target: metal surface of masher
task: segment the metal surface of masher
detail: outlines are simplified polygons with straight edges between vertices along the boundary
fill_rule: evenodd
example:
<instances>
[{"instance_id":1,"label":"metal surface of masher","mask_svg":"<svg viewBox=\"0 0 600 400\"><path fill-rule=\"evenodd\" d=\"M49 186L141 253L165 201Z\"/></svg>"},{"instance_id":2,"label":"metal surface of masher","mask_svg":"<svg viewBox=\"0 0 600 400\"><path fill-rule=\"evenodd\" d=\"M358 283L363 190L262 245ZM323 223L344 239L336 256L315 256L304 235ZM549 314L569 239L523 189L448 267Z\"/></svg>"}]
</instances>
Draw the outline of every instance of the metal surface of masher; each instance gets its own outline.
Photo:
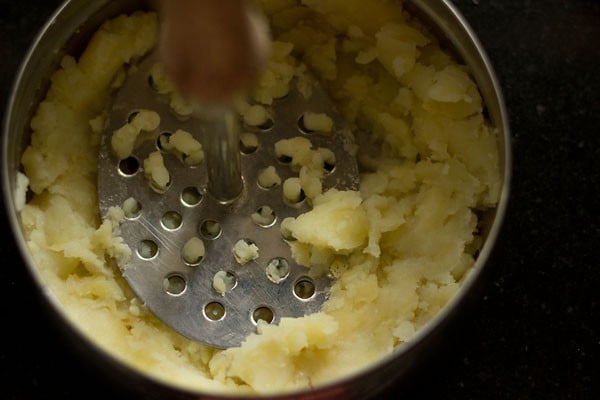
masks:
<instances>
[{"instance_id":1,"label":"metal surface of masher","mask_svg":"<svg viewBox=\"0 0 600 400\"><path fill-rule=\"evenodd\" d=\"M250 333L255 332L258 319L275 324L285 317L299 317L319 311L328 294L331 279L327 276L311 277L306 267L297 265L292 257L289 243L280 226L283 220L311 210L304 196L291 201L283 195L284 181L298 176L298 171L290 167L290 157L275 154L275 144L280 140L299 137L309 138L314 149L328 149L330 156L324 166L323 189L358 189L358 174L351 133L320 86L315 83L310 98L305 98L292 83L291 92L268 107L270 120L259 127L245 126L237 113L226 112L214 117L181 116L174 112L165 96L156 91L149 72L156 63L156 57L150 54L134 67L117 93L106 123L99 154L98 194L101 214L104 218L112 206L124 207L126 218L120 228L120 235L133 252L130 260L119 266L125 279L147 308L173 329L194 340L220 348L238 346ZM152 110L160 116L158 127L138 135L132 154L120 160L111 146L111 137L115 131L133 119L140 110ZM178 130L187 131L201 144L205 159L196 165L168 150L170 137ZM144 160L158 151L170 176L167 186L159 189L149 183L144 170ZM302 123L304 112L325 113L335 122L330 136L307 132ZM259 177L267 167L273 167L282 182L261 186ZM239 254L250 251L248 258Z\"/></svg>"}]
</instances>

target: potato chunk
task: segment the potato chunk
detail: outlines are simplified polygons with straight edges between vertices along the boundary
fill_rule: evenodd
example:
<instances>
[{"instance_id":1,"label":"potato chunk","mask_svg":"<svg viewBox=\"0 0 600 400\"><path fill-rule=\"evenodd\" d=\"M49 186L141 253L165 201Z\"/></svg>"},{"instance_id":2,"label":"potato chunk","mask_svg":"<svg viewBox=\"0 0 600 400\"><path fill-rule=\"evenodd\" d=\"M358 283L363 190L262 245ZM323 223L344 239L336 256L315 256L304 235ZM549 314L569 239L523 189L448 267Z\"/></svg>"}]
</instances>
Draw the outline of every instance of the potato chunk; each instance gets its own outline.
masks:
<instances>
[{"instance_id":1,"label":"potato chunk","mask_svg":"<svg viewBox=\"0 0 600 400\"><path fill-rule=\"evenodd\" d=\"M368 221L366 213L361 206L362 200L358 191L338 191L333 189L314 199L314 209L299 216L287 225L295 238L302 242L309 243L316 246L328 248L338 251L346 251L355 249L365 244L368 232Z\"/></svg>"}]
</instances>

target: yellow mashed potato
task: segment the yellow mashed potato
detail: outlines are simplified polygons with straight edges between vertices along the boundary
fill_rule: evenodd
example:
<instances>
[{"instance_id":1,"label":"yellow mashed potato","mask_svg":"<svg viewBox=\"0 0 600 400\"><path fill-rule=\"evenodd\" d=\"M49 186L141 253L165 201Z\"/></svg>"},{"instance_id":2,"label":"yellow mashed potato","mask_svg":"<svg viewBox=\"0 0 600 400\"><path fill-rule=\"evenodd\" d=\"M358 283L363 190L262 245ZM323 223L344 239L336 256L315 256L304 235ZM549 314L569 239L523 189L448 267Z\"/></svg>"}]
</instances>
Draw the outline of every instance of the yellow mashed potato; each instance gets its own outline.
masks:
<instances>
[{"instance_id":1,"label":"yellow mashed potato","mask_svg":"<svg viewBox=\"0 0 600 400\"><path fill-rule=\"evenodd\" d=\"M434 38L405 12L399 2L386 0L259 0L270 23L274 44L270 63L257 84L249 103L266 107L289 90L290 81L297 76L302 93L311 94L302 72L311 69L336 101L340 111L359 135L360 192L330 192L314 195L313 210L285 224L285 231L298 239L293 244L293 256L307 267L330 271L337 279L321 312L299 319L283 319L279 325L260 324L258 334L250 336L239 348L217 350L186 339L152 316L132 293L116 265L131 253L117 236L123 210L113 209L106 220L100 221L96 189L97 155L109 98L127 63L148 52L157 41L157 15L141 12L107 21L96 33L79 59L67 56L52 78L50 90L31 121L32 141L21 158L33 197L23 208L21 214L29 248L47 288L74 325L120 361L163 382L209 392L270 393L314 387L362 369L399 348L439 312L458 291L479 246L474 209L495 207L500 188L496 134L482 115L483 104L476 85L465 70L442 51ZM247 114L258 121L263 117Z\"/></svg>"}]
</instances>

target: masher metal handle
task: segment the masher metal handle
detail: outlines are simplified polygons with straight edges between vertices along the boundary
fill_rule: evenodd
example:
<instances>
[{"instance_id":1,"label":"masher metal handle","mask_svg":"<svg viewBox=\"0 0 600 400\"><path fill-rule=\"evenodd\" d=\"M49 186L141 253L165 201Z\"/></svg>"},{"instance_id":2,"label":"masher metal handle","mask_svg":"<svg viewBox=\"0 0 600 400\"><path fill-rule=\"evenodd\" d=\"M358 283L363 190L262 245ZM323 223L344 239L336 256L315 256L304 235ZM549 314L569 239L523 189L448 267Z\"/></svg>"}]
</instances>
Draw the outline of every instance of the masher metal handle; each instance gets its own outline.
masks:
<instances>
[{"instance_id":1,"label":"masher metal handle","mask_svg":"<svg viewBox=\"0 0 600 400\"><path fill-rule=\"evenodd\" d=\"M208 179L207 190L216 200L222 203L228 203L238 198L243 189L239 145L239 133L238 120L231 109L223 109L205 116L207 131L204 137L204 147Z\"/></svg>"}]
</instances>

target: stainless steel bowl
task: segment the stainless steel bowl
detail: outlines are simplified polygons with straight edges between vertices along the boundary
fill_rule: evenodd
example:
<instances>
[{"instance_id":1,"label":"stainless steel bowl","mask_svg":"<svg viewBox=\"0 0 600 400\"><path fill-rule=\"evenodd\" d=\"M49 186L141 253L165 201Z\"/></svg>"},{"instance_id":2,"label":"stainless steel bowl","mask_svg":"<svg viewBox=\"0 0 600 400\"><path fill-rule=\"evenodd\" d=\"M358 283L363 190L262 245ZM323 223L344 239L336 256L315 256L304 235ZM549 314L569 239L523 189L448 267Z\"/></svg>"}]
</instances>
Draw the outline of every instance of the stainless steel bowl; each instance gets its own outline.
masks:
<instances>
[{"instance_id":1,"label":"stainless steel bowl","mask_svg":"<svg viewBox=\"0 0 600 400\"><path fill-rule=\"evenodd\" d=\"M10 97L3 128L2 147L2 186L7 215L25 264L60 326L74 339L72 343L93 360L106 368L118 384L132 388L146 398L161 397L189 399L208 398L221 398L207 393L193 393L158 382L121 364L111 355L103 351L68 322L59 304L43 285L26 244L14 198L17 173L20 168L20 158L29 140L29 122L37 105L45 95L50 77L64 54L75 54L82 49L87 40L103 21L122 12L147 7L147 3L139 0L122 0L118 2L107 0L72 0L64 2L37 36L22 64ZM449 0L405 0L406 8L425 22L451 51L470 68L470 72L478 84L493 125L498 129L498 145L500 153L502 188L500 200L496 209L485 217L485 241L471 273L459 292L435 318L417 333L415 337L392 354L357 374L314 390L281 396L279 398L316 399L334 398L353 399L370 397L408 373L434 343L445 326L462 307L481 280L505 215L509 194L511 163L508 120L501 89L491 64L482 46L464 18Z\"/></svg>"}]
</instances>

